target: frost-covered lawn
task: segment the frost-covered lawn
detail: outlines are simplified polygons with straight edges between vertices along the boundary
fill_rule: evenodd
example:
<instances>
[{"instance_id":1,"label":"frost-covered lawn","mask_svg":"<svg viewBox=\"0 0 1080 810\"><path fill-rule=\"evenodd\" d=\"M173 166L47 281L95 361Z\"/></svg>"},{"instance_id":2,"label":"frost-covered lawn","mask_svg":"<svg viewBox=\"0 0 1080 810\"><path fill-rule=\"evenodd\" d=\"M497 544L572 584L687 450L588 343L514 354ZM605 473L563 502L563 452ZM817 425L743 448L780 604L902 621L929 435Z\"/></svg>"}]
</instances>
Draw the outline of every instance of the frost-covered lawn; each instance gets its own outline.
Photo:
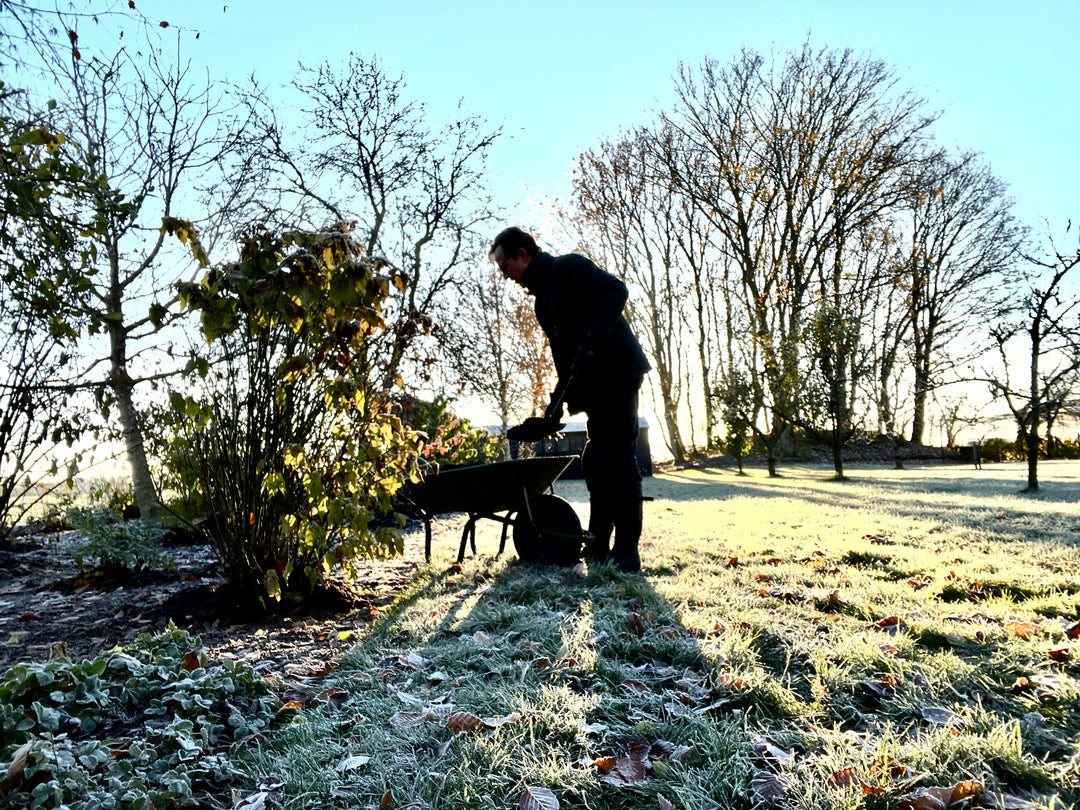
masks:
<instances>
[{"instance_id":1,"label":"frost-covered lawn","mask_svg":"<svg viewBox=\"0 0 1080 810\"><path fill-rule=\"evenodd\" d=\"M1080 462L1042 464L1042 495L1018 495L1025 477L1022 465L989 465L984 469L930 466L899 471L852 465L850 482L831 482L829 468L785 468L780 479L716 469L684 470L646 480L645 576L520 567L512 552L494 560L499 527L481 524L478 558L454 566L460 520L440 523L433 565L324 680L296 699L297 718L272 736L251 741L241 762L287 807L512 808L905 807L1073 807L1079 801L1080 653ZM555 490L587 518L587 497L581 483L559 483Z\"/></svg>"}]
</instances>

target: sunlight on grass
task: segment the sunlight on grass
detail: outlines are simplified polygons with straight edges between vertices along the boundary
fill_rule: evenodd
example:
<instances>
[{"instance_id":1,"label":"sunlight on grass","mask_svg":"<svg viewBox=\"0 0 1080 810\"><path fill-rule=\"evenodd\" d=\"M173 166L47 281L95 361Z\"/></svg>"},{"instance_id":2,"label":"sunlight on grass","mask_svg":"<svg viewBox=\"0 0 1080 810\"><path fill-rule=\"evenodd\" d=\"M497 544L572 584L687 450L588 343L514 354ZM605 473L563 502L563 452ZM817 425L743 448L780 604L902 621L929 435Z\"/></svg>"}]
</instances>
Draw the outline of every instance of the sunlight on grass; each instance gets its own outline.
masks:
<instances>
[{"instance_id":1,"label":"sunlight on grass","mask_svg":"<svg viewBox=\"0 0 1080 810\"><path fill-rule=\"evenodd\" d=\"M1080 465L1055 465L1039 498L1017 494L1023 470L1010 464L979 471L940 467L903 470L853 468L851 481L835 482L821 469L786 468L782 478L712 469L686 469L646 480L645 577L622 576L603 566L583 577L567 569L520 567L512 553L493 559L500 527L482 524L476 541L481 555L454 566L462 518L438 522L435 562L325 681L312 689L293 723L249 755L247 768L286 780L286 807L379 805L389 794L394 806L424 808L516 807L527 787L550 789L564 807L656 807L659 795L678 808L749 806L773 801L790 808L882 807L930 789L979 798L980 806L1067 807L1080 800L1077 737L1080 727L1080 684L1077 680L1080 542ZM560 482L555 489L587 520L587 494L579 482ZM316 692L339 688L338 700L319 700Z\"/></svg>"}]
</instances>

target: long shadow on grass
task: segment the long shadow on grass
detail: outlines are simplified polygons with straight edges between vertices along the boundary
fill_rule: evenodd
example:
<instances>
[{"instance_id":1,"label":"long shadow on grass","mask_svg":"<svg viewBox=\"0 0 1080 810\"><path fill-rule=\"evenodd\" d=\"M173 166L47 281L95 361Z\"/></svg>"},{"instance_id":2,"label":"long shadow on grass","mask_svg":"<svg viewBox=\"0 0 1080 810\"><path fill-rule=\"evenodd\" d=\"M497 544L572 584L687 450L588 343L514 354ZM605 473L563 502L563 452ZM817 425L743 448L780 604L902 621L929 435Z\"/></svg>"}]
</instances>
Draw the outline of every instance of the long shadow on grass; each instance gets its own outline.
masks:
<instances>
[{"instance_id":1,"label":"long shadow on grass","mask_svg":"<svg viewBox=\"0 0 1080 810\"><path fill-rule=\"evenodd\" d=\"M279 774L287 781L286 793L308 807L341 799L378 806L388 790L396 807L516 807L526 787L551 789L567 806L630 807L655 805L658 792L680 807L737 806L751 795L753 743L746 730L746 719L780 709L779 703L725 677L699 644L698 631L681 625L674 610L643 576L625 576L607 566L585 576L579 571L480 557L440 571L432 566L320 687L321 700L250 762L254 770Z\"/></svg>"},{"instance_id":2,"label":"long shadow on grass","mask_svg":"<svg viewBox=\"0 0 1080 810\"><path fill-rule=\"evenodd\" d=\"M447 808L518 806L528 788L550 789L563 807L656 808L660 794L677 807L742 807L822 785L853 761L875 762L880 749L901 744L876 740L890 728L919 727L936 734L921 709L940 705L941 695L922 697L925 679L917 671L889 681L914 663L899 664L886 632L859 615L848 616L827 598L821 606L792 589L764 586L733 567L710 571L708 581L723 592L695 592L677 563L666 562L646 547L646 576L626 576L603 566L585 576L569 569L527 566L486 555L444 568L433 564L338 665L294 723L252 752L246 767L285 780L286 807L381 806ZM844 743L856 748L835 761L820 753L848 729L858 732ZM868 635L870 642L835 658L846 636ZM1008 700L1012 673L994 689ZM874 713L889 714L887 724L867 721ZM959 780L950 771L937 781Z\"/></svg>"}]
</instances>

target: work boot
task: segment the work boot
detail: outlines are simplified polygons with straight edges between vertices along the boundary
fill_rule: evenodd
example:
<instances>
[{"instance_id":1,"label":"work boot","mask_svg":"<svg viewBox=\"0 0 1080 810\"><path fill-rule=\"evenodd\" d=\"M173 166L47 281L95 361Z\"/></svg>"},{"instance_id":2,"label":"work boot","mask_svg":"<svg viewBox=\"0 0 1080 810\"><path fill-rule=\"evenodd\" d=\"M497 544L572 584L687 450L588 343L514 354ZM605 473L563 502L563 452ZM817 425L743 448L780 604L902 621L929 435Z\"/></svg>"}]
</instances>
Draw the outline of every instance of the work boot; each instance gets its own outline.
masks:
<instances>
[{"instance_id":1,"label":"work boot","mask_svg":"<svg viewBox=\"0 0 1080 810\"><path fill-rule=\"evenodd\" d=\"M627 485L616 500L614 515L615 535L611 558L617 569L624 572L640 572L641 566L638 545L642 529L643 518L641 482L637 481Z\"/></svg>"},{"instance_id":2,"label":"work boot","mask_svg":"<svg viewBox=\"0 0 1080 810\"><path fill-rule=\"evenodd\" d=\"M584 557L589 563L602 563L608 559L611 553L608 541L599 540L590 532L586 534L584 547L583 551Z\"/></svg>"},{"instance_id":3,"label":"work boot","mask_svg":"<svg viewBox=\"0 0 1080 810\"><path fill-rule=\"evenodd\" d=\"M611 502L610 493L601 487L597 487L590 491L590 513L588 533L585 546L585 556L588 561L602 563L610 557L610 540L614 525L611 512Z\"/></svg>"}]
</instances>

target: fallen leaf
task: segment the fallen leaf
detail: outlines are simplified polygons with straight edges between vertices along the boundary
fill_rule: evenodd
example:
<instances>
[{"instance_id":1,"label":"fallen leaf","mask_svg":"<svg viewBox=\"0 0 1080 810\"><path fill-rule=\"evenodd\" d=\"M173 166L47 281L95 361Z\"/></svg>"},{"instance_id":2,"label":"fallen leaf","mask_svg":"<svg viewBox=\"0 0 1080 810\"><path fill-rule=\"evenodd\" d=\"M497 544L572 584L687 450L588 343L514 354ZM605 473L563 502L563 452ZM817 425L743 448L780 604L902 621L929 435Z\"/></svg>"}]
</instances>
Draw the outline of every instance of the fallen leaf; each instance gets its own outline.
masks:
<instances>
[{"instance_id":1,"label":"fallen leaf","mask_svg":"<svg viewBox=\"0 0 1080 810\"><path fill-rule=\"evenodd\" d=\"M960 719L959 715L947 709L939 707L927 707L920 710L924 719L937 725L947 726L952 724Z\"/></svg>"},{"instance_id":2,"label":"fallen leaf","mask_svg":"<svg viewBox=\"0 0 1080 810\"><path fill-rule=\"evenodd\" d=\"M520 810L558 810L559 806L559 802L553 793L548 788L540 788L526 787L521 797L519 804Z\"/></svg>"},{"instance_id":3,"label":"fallen leaf","mask_svg":"<svg viewBox=\"0 0 1080 810\"><path fill-rule=\"evenodd\" d=\"M34 741L33 737L16 750L9 766L5 777L0 783L0 793L7 793L22 777L26 767L28 755Z\"/></svg>"},{"instance_id":4,"label":"fallen leaf","mask_svg":"<svg viewBox=\"0 0 1080 810\"><path fill-rule=\"evenodd\" d=\"M853 767L848 767L835 772L826 780L825 784L826 790L836 790L863 784L861 779L858 774L857 769Z\"/></svg>"},{"instance_id":5,"label":"fallen leaf","mask_svg":"<svg viewBox=\"0 0 1080 810\"><path fill-rule=\"evenodd\" d=\"M1010 794L990 792L984 792L980 798L980 804L988 808L993 808L996 810L1028 810L1034 806L1032 802Z\"/></svg>"},{"instance_id":6,"label":"fallen leaf","mask_svg":"<svg viewBox=\"0 0 1080 810\"><path fill-rule=\"evenodd\" d=\"M1080 638L1080 620L1065 629L1065 633L1069 639L1074 640Z\"/></svg>"},{"instance_id":7,"label":"fallen leaf","mask_svg":"<svg viewBox=\"0 0 1080 810\"><path fill-rule=\"evenodd\" d=\"M753 746L754 755L759 758L767 761L772 760L781 765L785 765L789 763L791 758L790 752L780 746L767 736L757 738Z\"/></svg>"},{"instance_id":8,"label":"fallen leaf","mask_svg":"<svg viewBox=\"0 0 1080 810\"><path fill-rule=\"evenodd\" d=\"M586 757L583 761L584 765L589 768L594 767L605 773L610 772L615 766L617 757L611 756L592 759Z\"/></svg>"},{"instance_id":9,"label":"fallen leaf","mask_svg":"<svg viewBox=\"0 0 1080 810\"><path fill-rule=\"evenodd\" d=\"M477 716L471 713L462 711L451 714L447 720L446 727L450 730L456 732L467 732L476 731L487 726L484 720Z\"/></svg>"},{"instance_id":10,"label":"fallen leaf","mask_svg":"<svg viewBox=\"0 0 1080 810\"><path fill-rule=\"evenodd\" d=\"M392 791L388 789L384 794L380 802L380 808L387 808L391 804L393 800Z\"/></svg>"},{"instance_id":11,"label":"fallen leaf","mask_svg":"<svg viewBox=\"0 0 1080 810\"><path fill-rule=\"evenodd\" d=\"M324 690L315 697L315 700L336 708L345 704L350 698L349 693L344 689L332 687Z\"/></svg>"},{"instance_id":12,"label":"fallen leaf","mask_svg":"<svg viewBox=\"0 0 1080 810\"><path fill-rule=\"evenodd\" d=\"M632 679L628 679L623 681L621 685L630 692L636 695L641 695L648 694L650 691L647 685L640 681Z\"/></svg>"},{"instance_id":13,"label":"fallen leaf","mask_svg":"<svg viewBox=\"0 0 1080 810\"><path fill-rule=\"evenodd\" d=\"M755 798L761 803L767 806L773 806L786 796L786 784L779 776L765 771L759 771L752 776L751 785Z\"/></svg>"},{"instance_id":14,"label":"fallen leaf","mask_svg":"<svg viewBox=\"0 0 1080 810\"><path fill-rule=\"evenodd\" d=\"M351 756L345 759L336 766L336 770L340 773L344 773L358 769L368 764L372 760L370 756L356 755L358 756Z\"/></svg>"},{"instance_id":15,"label":"fallen leaf","mask_svg":"<svg viewBox=\"0 0 1080 810\"><path fill-rule=\"evenodd\" d=\"M1060 663L1067 663L1071 661L1071 652L1069 648L1058 648L1049 650L1047 654L1054 661Z\"/></svg>"},{"instance_id":16,"label":"fallen leaf","mask_svg":"<svg viewBox=\"0 0 1080 810\"><path fill-rule=\"evenodd\" d=\"M605 782L618 786L623 786L641 784L647 780L647 763L645 759L634 756L617 758L614 766L609 774L602 778Z\"/></svg>"},{"instance_id":17,"label":"fallen leaf","mask_svg":"<svg viewBox=\"0 0 1080 810\"><path fill-rule=\"evenodd\" d=\"M1005 627L1006 631L1018 637L1023 639L1035 634L1041 633L1042 629L1040 625L1030 622L1006 622Z\"/></svg>"},{"instance_id":18,"label":"fallen leaf","mask_svg":"<svg viewBox=\"0 0 1080 810\"><path fill-rule=\"evenodd\" d=\"M658 759L662 758L678 763L683 764L693 749L687 746L677 745L668 741L662 740L657 740L651 746L648 753L649 757Z\"/></svg>"},{"instance_id":19,"label":"fallen leaf","mask_svg":"<svg viewBox=\"0 0 1080 810\"><path fill-rule=\"evenodd\" d=\"M661 794L657 794L658 803L661 810L677 810L676 806L669 801Z\"/></svg>"}]
</instances>

